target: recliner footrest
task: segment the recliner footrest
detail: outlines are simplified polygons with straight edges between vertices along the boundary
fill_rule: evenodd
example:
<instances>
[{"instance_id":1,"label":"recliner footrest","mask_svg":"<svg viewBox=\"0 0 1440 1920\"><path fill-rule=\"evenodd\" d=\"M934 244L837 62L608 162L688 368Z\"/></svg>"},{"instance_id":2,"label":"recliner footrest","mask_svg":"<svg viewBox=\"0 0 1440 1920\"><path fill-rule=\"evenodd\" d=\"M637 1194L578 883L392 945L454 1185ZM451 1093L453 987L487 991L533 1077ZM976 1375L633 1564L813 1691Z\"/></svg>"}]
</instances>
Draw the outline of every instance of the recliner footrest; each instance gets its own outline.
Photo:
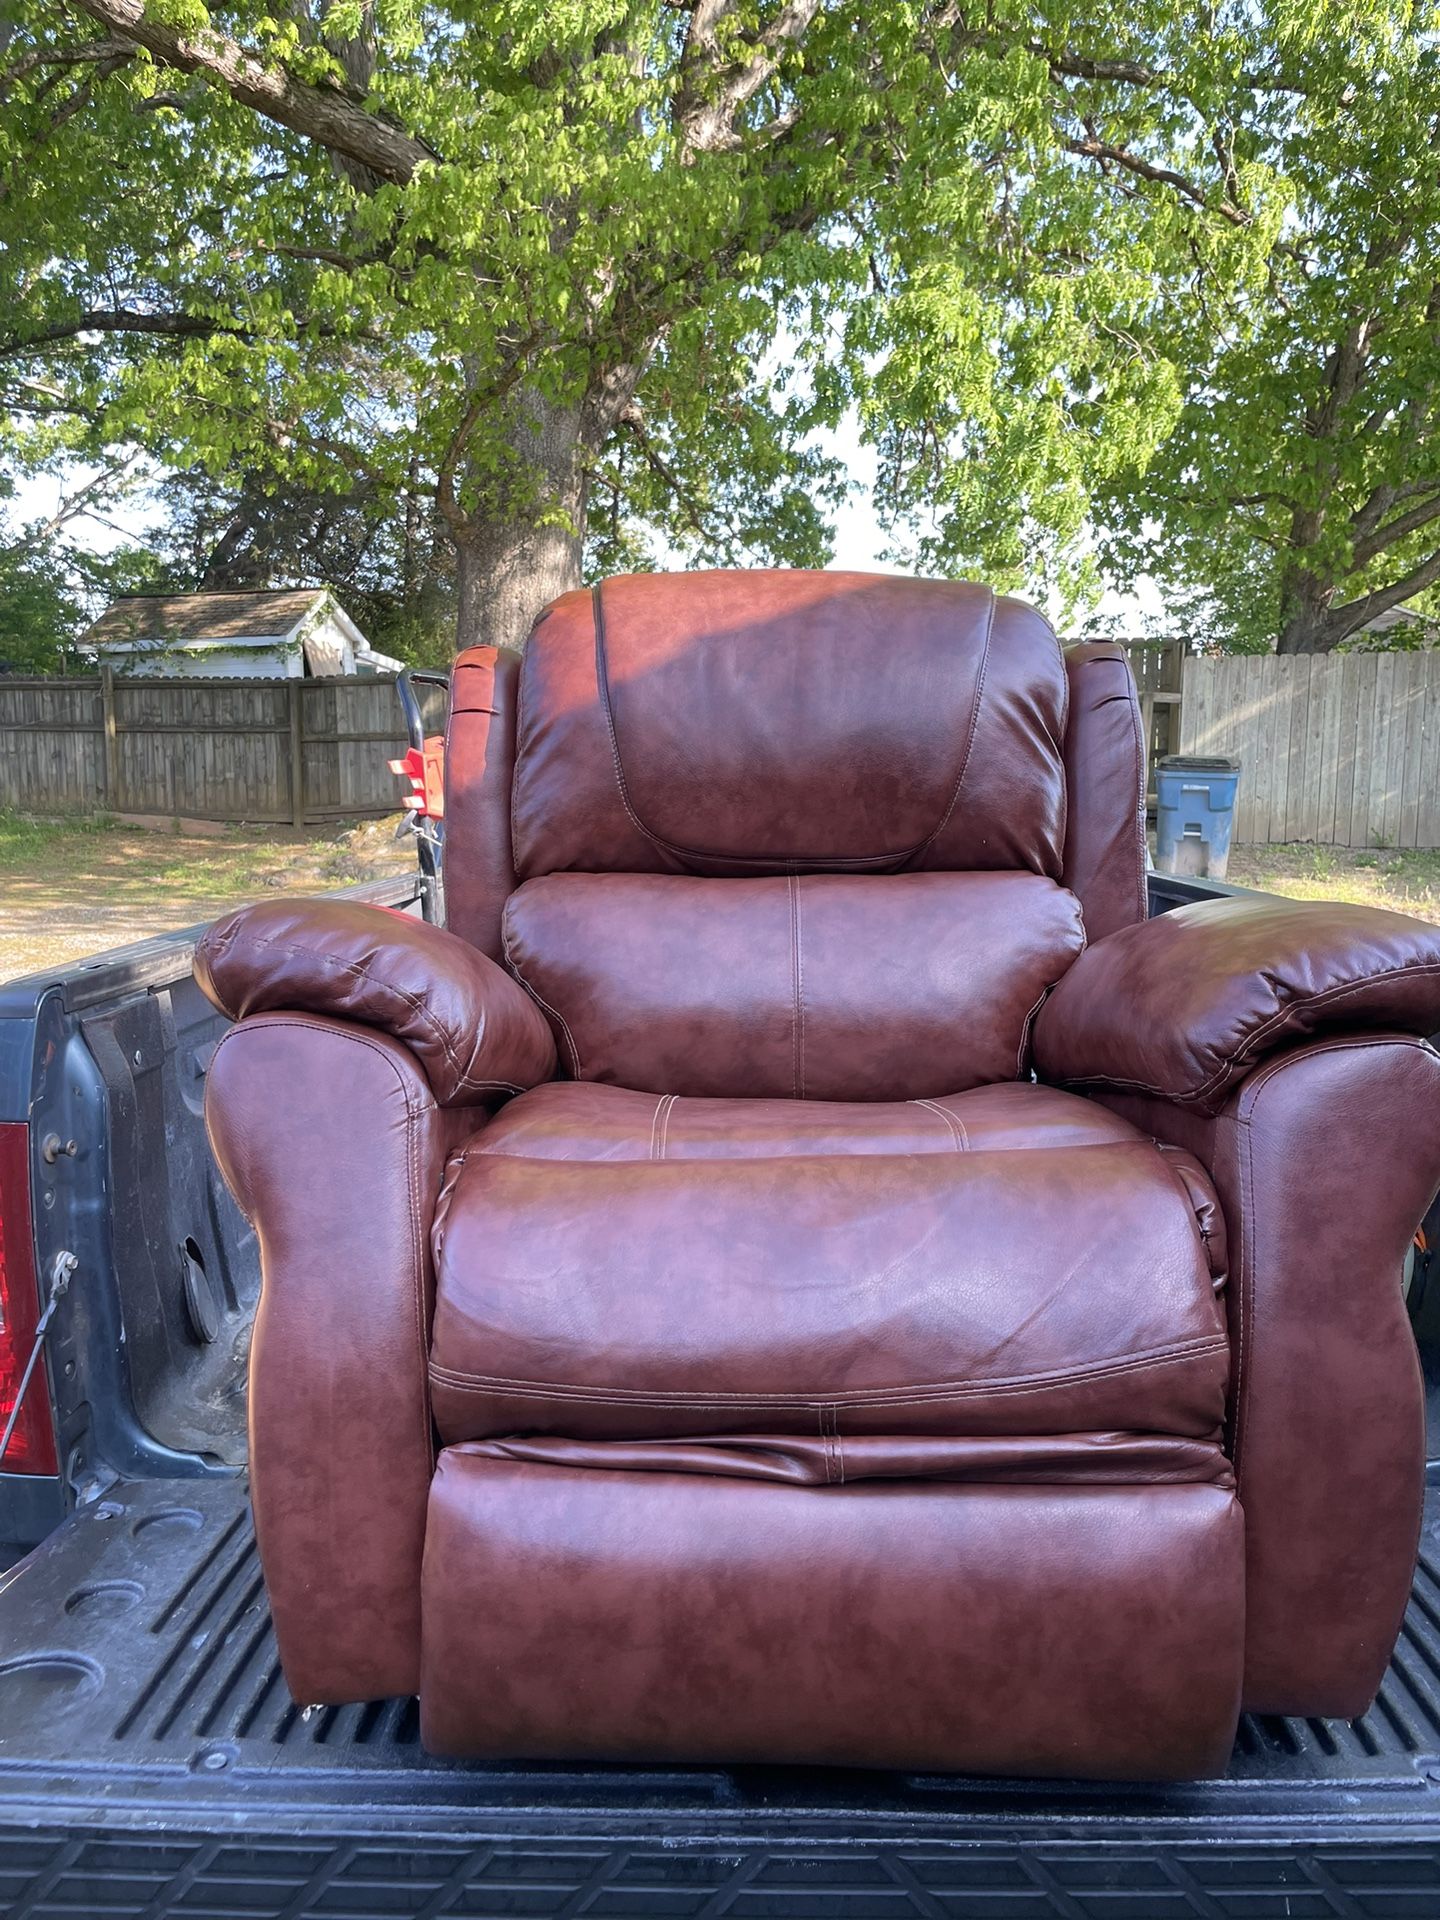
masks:
<instances>
[{"instance_id":1,"label":"recliner footrest","mask_svg":"<svg viewBox=\"0 0 1440 1920\"><path fill-rule=\"evenodd\" d=\"M421 1713L424 1744L435 1753L484 1757L794 1762L1113 1778L1185 1778L1224 1768L1238 1716L1243 1614L1241 1514L1230 1491L1214 1485L1004 1487L915 1482L799 1486L737 1478L560 1467L505 1460L462 1445L442 1452L431 1496L424 1571Z\"/></svg>"}]
</instances>

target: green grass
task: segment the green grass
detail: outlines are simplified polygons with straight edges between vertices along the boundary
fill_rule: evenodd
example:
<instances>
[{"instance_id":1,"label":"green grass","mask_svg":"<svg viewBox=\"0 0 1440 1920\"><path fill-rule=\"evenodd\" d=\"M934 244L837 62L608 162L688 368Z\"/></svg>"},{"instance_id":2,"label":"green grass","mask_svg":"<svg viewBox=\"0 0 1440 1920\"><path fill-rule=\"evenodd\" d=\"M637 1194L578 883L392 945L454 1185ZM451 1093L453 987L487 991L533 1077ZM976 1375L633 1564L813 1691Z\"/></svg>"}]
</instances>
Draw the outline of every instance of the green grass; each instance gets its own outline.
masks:
<instances>
[{"instance_id":1,"label":"green grass","mask_svg":"<svg viewBox=\"0 0 1440 1920\"><path fill-rule=\"evenodd\" d=\"M45 849L62 845L67 848L77 845L88 846L101 836L114 831L118 824L110 815L81 816L54 822L43 821L10 808L0 808L0 868L24 865L44 857Z\"/></svg>"},{"instance_id":2,"label":"green grass","mask_svg":"<svg viewBox=\"0 0 1440 1920\"><path fill-rule=\"evenodd\" d=\"M1236 846L1232 851L1227 878L1233 883L1298 899L1340 901L1381 906L1440 923L1440 850L1346 849L1295 844Z\"/></svg>"}]
</instances>

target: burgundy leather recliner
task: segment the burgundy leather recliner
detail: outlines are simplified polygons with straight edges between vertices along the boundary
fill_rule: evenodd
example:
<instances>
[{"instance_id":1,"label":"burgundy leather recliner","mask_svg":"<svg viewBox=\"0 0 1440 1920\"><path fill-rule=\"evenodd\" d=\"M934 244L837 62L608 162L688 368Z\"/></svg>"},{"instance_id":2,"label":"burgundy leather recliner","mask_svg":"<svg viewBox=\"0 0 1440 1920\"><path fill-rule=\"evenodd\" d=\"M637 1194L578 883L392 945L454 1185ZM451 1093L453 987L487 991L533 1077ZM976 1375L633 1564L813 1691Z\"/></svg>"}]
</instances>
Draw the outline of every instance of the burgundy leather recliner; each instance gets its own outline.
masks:
<instances>
[{"instance_id":1,"label":"burgundy leather recliner","mask_svg":"<svg viewBox=\"0 0 1440 1920\"><path fill-rule=\"evenodd\" d=\"M213 1057L206 1106L217 1159L259 1237L265 1279L251 1362L252 1476L259 1541L287 1680L304 1703L419 1692L425 1744L451 1755L801 1761L1064 1775L1182 1777L1224 1767L1239 1711L1353 1716L1371 1702L1398 1631L1416 1551L1424 1457L1421 1381L1399 1286L1405 1248L1440 1179L1440 929L1370 909L1236 899L1146 920L1142 747L1129 668L1115 646L1061 647L1035 611L971 585L839 574L722 573L616 578L551 606L523 656L477 648L457 662L447 745L446 931L353 903L276 899L229 916L200 943L198 979L236 1023Z\"/></svg>"}]
</instances>

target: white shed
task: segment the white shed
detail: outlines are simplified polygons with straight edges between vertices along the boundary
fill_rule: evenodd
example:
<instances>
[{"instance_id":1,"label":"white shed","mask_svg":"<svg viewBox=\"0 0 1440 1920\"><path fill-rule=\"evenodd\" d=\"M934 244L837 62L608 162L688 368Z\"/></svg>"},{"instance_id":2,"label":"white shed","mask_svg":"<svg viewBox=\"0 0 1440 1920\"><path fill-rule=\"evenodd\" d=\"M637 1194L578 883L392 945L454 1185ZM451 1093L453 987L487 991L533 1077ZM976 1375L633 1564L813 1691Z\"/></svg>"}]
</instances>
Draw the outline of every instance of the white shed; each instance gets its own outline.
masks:
<instances>
[{"instance_id":1,"label":"white shed","mask_svg":"<svg viewBox=\"0 0 1440 1920\"><path fill-rule=\"evenodd\" d=\"M328 589L314 587L286 590L125 596L115 601L80 638L80 649L119 672L176 677L237 677L280 678L398 672L402 663L375 650Z\"/></svg>"}]
</instances>

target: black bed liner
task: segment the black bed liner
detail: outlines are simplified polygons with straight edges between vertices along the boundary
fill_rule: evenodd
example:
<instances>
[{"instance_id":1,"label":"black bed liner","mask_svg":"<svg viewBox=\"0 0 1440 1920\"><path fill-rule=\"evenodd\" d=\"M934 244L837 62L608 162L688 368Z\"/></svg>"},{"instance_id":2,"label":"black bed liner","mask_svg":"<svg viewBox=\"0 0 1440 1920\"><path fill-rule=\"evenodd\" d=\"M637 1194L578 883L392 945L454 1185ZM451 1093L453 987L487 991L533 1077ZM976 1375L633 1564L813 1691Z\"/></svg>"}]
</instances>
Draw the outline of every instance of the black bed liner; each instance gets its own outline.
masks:
<instances>
[{"instance_id":1,"label":"black bed liner","mask_svg":"<svg viewBox=\"0 0 1440 1920\"><path fill-rule=\"evenodd\" d=\"M462 1765L423 1754L412 1701L301 1711L280 1678L242 1481L189 1481L124 1485L80 1512L0 1586L0 1911L19 1920L173 1914L199 1920L371 1916L604 1916L608 1920L854 1916L1171 1920L1362 1915L1412 1920L1440 1917L1440 1495L1431 1495L1422 1558L1404 1634L1376 1708L1358 1723L1247 1719L1225 1779L1161 1789L794 1770Z\"/></svg>"}]
</instances>

